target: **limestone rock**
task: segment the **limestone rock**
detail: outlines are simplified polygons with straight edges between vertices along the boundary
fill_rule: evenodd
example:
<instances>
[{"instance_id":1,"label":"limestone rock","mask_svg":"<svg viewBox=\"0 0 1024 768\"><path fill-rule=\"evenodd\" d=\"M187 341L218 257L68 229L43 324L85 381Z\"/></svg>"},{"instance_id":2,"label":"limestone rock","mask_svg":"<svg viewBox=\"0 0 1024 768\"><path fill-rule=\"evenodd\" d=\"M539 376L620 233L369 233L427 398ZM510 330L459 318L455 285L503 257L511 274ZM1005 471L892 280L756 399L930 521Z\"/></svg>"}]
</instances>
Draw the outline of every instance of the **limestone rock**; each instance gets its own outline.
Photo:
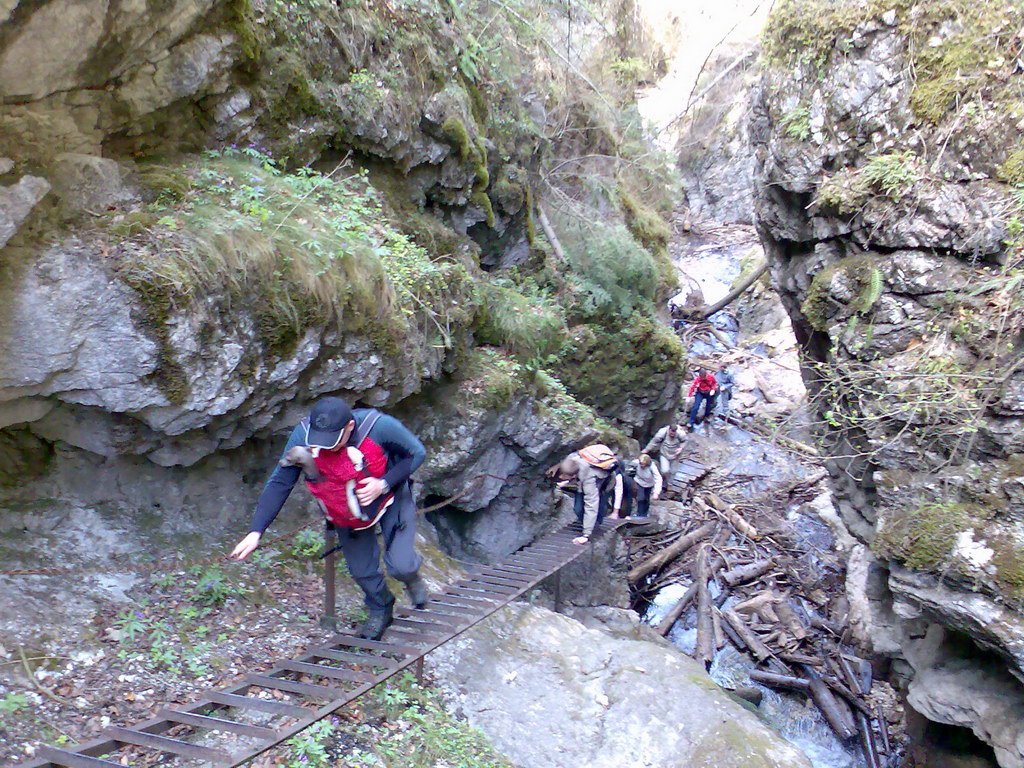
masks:
<instances>
[{"instance_id":1,"label":"limestone rock","mask_svg":"<svg viewBox=\"0 0 1024 768\"><path fill-rule=\"evenodd\" d=\"M50 189L50 185L46 180L39 177L27 175L23 177L15 184L5 187L0 187L0 248L7 244L17 231L19 227L35 206L47 193Z\"/></svg>"},{"instance_id":2,"label":"limestone rock","mask_svg":"<svg viewBox=\"0 0 1024 768\"><path fill-rule=\"evenodd\" d=\"M810 764L801 752L780 738L714 684L699 665L666 643L617 638L541 608L515 603L456 640L440 648L427 658L450 706L482 731L497 749L522 768L563 768L570 765L697 768L806 768Z\"/></svg>"},{"instance_id":3,"label":"limestone rock","mask_svg":"<svg viewBox=\"0 0 1024 768\"><path fill-rule=\"evenodd\" d=\"M61 206L66 214L73 215L85 211L96 214L110 207L136 199L136 195L127 184L123 173L117 162L97 156L73 153L62 153L55 158L50 175L55 194L61 199Z\"/></svg>"}]
</instances>

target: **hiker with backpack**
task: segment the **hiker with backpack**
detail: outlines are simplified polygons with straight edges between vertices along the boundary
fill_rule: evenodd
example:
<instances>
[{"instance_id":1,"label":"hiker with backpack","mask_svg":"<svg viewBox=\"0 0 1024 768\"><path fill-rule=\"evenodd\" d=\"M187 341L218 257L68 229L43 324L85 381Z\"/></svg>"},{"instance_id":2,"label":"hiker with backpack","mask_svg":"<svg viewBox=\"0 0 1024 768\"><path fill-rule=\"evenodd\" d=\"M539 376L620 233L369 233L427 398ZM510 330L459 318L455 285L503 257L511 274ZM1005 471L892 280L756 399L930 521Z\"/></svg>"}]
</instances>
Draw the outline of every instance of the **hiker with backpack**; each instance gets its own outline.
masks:
<instances>
[{"instance_id":1,"label":"hiker with backpack","mask_svg":"<svg viewBox=\"0 0 1024 768\"><path fill-rule=\"evenodd\" d=\"M573 539L573 544L582 545L589 541L595 527L603 518L610 500L613 511L610 519L617 519L622 509L624 486L621 473L614 471L619 458L606 445L594 444L569 454L565 459L549 468L545 474L549 477L558 477L561 485L575 482L574 508L577 518L582 524L582 535Z\"/></svg>"},{"instance_id":2,"label":"hiker with backpack","mask_svg":"<svg viewBox=\"0 0 1024 768\"><path fill-rule=\"evenodd\" d=\"M238 543L229 557L244 561L258 546L262 536L278 514L300 476L305 475L307 486L334 527L351 576L363 590L368 617L357 633L361 637L377 641L393 620L394 597L385 582L376 531L378 525L384 541L384 559L389 575L405 584L411 603L417 608L424 608L428 599L426 586L418 572L422 559L415 549L416 509L409 478L425 459L423 443L396 419L373 409L351 409L343 399L328 396L316 402L307 418L294 428L280 460L259 497L249 533Z\"/></svg>"},{"instance_id":3,"label":"hiker with backpack","mask_svg":"<svg viewBox=\"0 0 1024 768\"><path fill-rule=\"evenodd\" d=\"M702 403L704 406L704 414L700 421L708 419L714 407L718 386L715 376L709 371L699 367L688 391L688 397L695 397L689 416L689 427L692 432L698 421L698 416Z\"/></svg>"},{"instance_id":4,"label":"hiker with backpack","mask_svg":"<svg viewBox=\"0 0 1024 768\"><path fill-rule=\"evenodd\" d=\"M633 480L636 489L637 513L635 517L629 517L630 520L644 520L649 516L650 501L659 499L662 491L663 483L661 472L648 454L644 453L634 462L635 472Z\"/></svg>"},{"instance_id":5,"label":"hiker with backpack","mask_svg":"<svg viewBox=\"0 0 1024 768\"><path fill-rule=\"evenodd\" d=\"M682 417L678 416L672 423L657 430L642 452L647 455L658 454L658 467L664 483L669 484L674 476L678 462L682 455L687 437L687 431L682 422Z\"/></svg>"}]
</instances>

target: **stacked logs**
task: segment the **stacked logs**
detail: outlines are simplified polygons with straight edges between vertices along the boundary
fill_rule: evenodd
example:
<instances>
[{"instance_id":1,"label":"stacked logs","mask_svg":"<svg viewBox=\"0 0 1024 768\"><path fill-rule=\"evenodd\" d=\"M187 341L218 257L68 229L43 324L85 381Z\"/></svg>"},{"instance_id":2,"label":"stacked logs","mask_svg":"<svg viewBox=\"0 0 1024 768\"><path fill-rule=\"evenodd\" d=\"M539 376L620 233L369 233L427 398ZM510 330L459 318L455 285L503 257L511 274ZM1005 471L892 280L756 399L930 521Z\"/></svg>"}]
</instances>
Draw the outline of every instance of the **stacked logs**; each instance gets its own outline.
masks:
<instances>
[{"instance_id":1,"label":"stacked logs","mask_svg":"<svg viewBox=\"0 0 1024 768\"><path fill-rule=\"evenodd\" d=\"M630 585L638 594L650 594L669 584L687 579L691 584L655 629L664 637L691 606L696 611L696 641L694 657L709 667L717 652L728 643L752 657L758 667L750 672L750 680L764 685L809 696L841 741L860 739L868 768L881 768L893 756L886 721L869 700L872 682L871 664L851 654L843 642L845 610L834 605L833 621L804 609L807 604L822 609L827 601L819 587L819 577L771 533L759 531L738 509L710 492L693 500L693 510L684 530L671 531L651 525L638 529L631 541Z\"/></svg>"}]
</instances>

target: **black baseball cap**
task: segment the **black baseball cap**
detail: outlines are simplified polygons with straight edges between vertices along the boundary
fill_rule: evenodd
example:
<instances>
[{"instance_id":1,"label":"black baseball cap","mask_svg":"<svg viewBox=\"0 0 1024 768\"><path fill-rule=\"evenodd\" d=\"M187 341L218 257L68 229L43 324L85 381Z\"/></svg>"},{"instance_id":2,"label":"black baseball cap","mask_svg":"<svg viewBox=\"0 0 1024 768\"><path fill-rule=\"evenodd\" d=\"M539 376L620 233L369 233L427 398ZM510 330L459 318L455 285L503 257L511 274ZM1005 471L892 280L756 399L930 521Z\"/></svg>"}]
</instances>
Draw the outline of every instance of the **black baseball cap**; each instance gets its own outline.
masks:
<instances>
[{"instance_id":1,"label":"black baseball cap","mask_svg":"<svg viewBox=\"0 0 1024 768\"><path fill-rule=\"evenodd\" d=\"M353 420L353 413L348 404L340 398L334 397L327 397L318 401L310 410L309 425L307 431L306 443L307 447L333 448L337 446L340 440L342 432L347 424Z\"/></svg>"}]
</instances>

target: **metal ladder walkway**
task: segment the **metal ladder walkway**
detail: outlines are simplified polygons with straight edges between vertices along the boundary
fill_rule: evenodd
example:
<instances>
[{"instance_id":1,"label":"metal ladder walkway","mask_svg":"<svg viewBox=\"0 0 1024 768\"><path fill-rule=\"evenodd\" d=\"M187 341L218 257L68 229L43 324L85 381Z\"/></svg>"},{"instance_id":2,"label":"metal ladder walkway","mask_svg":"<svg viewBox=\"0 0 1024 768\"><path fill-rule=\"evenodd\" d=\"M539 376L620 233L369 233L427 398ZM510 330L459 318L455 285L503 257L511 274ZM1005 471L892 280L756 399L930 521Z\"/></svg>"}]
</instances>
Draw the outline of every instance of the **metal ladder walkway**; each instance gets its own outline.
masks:
<instances>
[{"instance_id":1,"label":"metal ladder walkway","mask_svg":"<svg viewBox=\"0 0 1024 768\"><path fill-rule=\"evenodd\" d=\"M39 747L35 758L17 768L123 768L115 753L127 747L173 756L175 765L241 765L340 709L403 670L415 665L421 671L424 655L466 631L560 570L592 548L571 543L580 528L576 523L556 531L513 553L504 561L485 567L431 596L426 609L397 608L395 621L380 641L365 640L348 634L335 635L327 644L310 649L295 659L279 660L267 672L246 674L238 683L223 689L206 691L197 701L176 709L163 708L153 718L129 727L107 727L99 737L73 748ZM594 538L605 537L624 523L618 520L606 520ZM227 718L229 713L244 713L241 717ZM299 677L311 678L314 682L301 682Z\"/></svg>"}]
</instances>

